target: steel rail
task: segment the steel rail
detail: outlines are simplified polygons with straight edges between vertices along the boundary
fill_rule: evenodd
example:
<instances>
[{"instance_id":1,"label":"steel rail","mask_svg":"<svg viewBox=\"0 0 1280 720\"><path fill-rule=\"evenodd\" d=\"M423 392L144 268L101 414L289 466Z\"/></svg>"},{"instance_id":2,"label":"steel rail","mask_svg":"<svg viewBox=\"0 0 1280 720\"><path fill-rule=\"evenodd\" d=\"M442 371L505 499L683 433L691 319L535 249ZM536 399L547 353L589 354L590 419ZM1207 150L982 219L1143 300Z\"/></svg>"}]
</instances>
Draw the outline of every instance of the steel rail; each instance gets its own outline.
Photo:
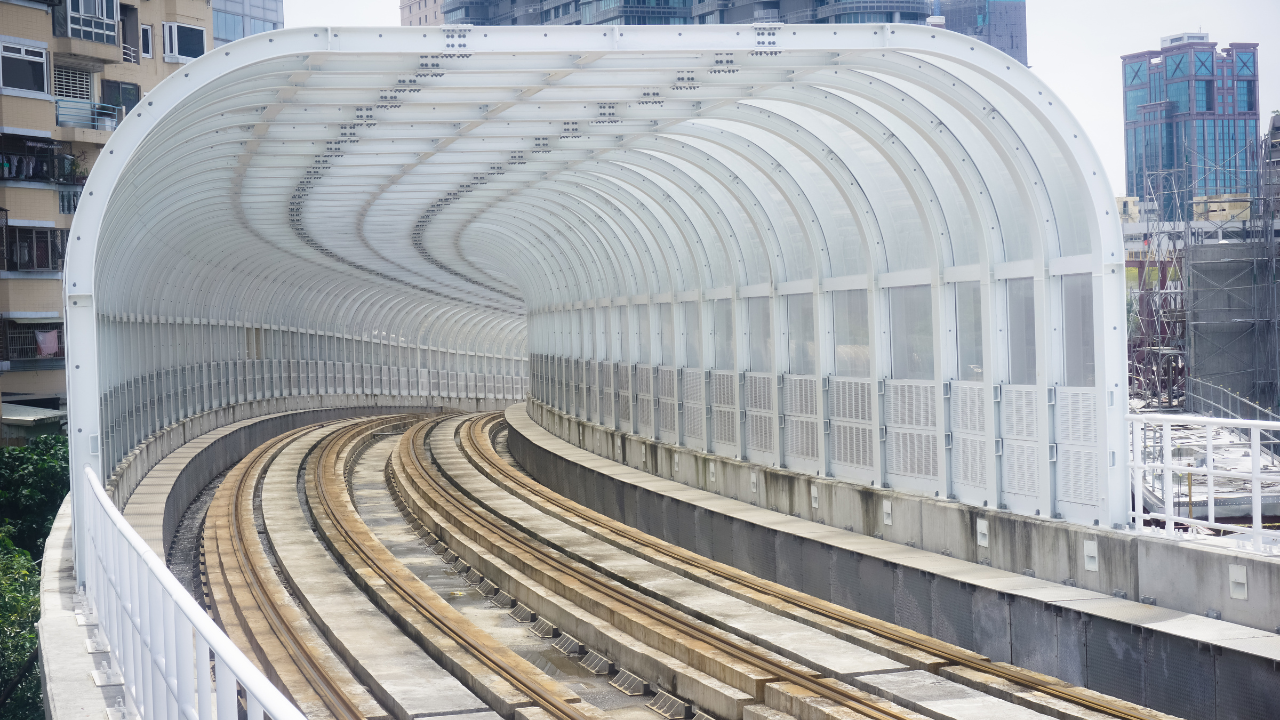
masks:
<instances>
[{"instance_id":1,"label":"steel rail","mask_svg":"<svg viewBox=\"0 0 1280 720\"><path fill-rule=\"evenodd\" d=\"M251 492L266 469L261 463L265 457L268 465L287 446L306 433L323 427L328 423L319 423L287 433L257 448L238 467L238 477L227 476L235 484L229 516L234 555L254 599L269 625L303 676L337 720L365 720L365 716L346 693L333 681L292 625L285 620L266 589L260 570L248 557L248 535L260 542L256 528L247 531L240 518L246 490Z\"/></svg>"},{"instance_id":2,"label":"steel rail","mask_svg":"<svg viewBox=\"0 0 1280 720\"><path fill-rule=\"evenodd\" d=\"M779 599L820 616L846 624L943 659L950 663L987 673L1029 689L1123 720L1154 720L1156 716L1136 713L1100 698L1090 697L1074 686L1047 683L1015 668L1001 665L985 658L978 659L943 641L912 633L890 623L873 619L782 585L761 579L746 572L659 539L601 514L548 489L504 460L492 446L491 436L485 429L505 423L500 412L486 415L484 425L472 420L469 433L463 433L463 448L469 459L479 455L491 468L549 505L600 526L651 551L744 586L756 592ZM487 472L474 460L470 462L482 473Z\"/></svg>"},{"instance_id":3,"label":"steel rail","mask_svg":"<svg viewBox=\"0 0 1280 720\"><path fill-rule=\"evenodd\" d=\"M341 450L348 445L370 425L385 422L385 417L345 429L327 438L320 447L319 460L312 472L323 510L348 546L394 591L425 618L478 660L532 700L548 713L561 720L594 720L589 716L554 694L497 654L482 639L454 626L434 608L403 583L398 575L392 572L357 539L352 520L346 512L340 512L320 475L328 471L341 480L340 487L347 488L345 473L337 466ZM441 417L427 420L414 426L406 435L418 428L431 428L446 418Z\"/></svg>"},{"instance_id":4,"label":"steel rail","mask_svg":"<svg viewBox=\"0 0 1280 720\"><path fill-rule=\"evenodd\" d=\"M443 470L438 471L442 478L436 478L424 461L426 428L419 426L412 430L412 458L421 478L435 486L442 498L453 505L456 511L467 518L471 526L493 538L500 538L550 566L555 572L574 579L620 606L626 607L741 662L771 673L779 680L793 684L874 720L908 720L914 717L913 713L899 713L864 699L855 691L822 681L733 641L712 633L656 601L626 593L550 553L540 544L523 539L502 524L493 522L454 496L462 491L447 485ZM485 414L465 421L460 429L465 442L468 429L481 420L493 417Z\"/></svg>"}]
</instances>

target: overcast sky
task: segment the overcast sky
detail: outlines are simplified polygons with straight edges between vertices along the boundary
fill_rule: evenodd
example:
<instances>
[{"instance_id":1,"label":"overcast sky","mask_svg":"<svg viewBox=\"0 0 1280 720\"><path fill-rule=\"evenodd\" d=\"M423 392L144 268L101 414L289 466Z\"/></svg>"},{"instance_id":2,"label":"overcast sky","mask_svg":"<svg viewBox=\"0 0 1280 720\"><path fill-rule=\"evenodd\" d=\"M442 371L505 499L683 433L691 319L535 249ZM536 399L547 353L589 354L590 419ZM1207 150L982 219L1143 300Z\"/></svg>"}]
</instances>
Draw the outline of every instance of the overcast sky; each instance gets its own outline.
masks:
<instances>
[{"instance_id":1,"label":"overcast sky","mask_svg":"<svg viewBox=\"0 0 1280 720\"><path fill-rule=\"evenodd\" d=\"M1068 104L1088 133L1103 160L1116 195L1123 195L1123 134L1120 55L1159 47L1159 37L1190 31L1206 31L1221 47L1231 42L1260 42L1259 55L1261 123L1267 124L1271 110L1280 110L1280 42L1270 45L1267 36L1280 37L1280 0L1028 0L1028 55L1032 67ZM398 0L285 0L286 26L331 25L399 25Z\"/></svg>"}]
</instances>

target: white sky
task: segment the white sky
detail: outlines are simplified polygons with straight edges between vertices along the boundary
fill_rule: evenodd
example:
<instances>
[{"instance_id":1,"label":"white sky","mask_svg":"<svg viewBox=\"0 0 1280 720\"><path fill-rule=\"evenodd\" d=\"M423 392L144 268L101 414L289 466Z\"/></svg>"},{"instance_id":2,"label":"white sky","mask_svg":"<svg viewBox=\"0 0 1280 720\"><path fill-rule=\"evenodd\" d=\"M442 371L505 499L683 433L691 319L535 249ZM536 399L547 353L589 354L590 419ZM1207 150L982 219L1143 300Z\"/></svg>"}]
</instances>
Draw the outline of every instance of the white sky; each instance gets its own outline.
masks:
<instances>
[{"instance_id":1,"label":"white sky","mask_svg":"<svg viewBox=\"0 0 1280 720\"><path fill-rule=\"evenodd\" d=\"M1280 50L1267 43L1268 36L1280 36L1280 0L1028 0L1028 54L1032 69L1060 95L1084 127L1101 156L1116 195L1123 194L1123 133L1120 55L1159 47L1159 37L1190 31L1206 31L1221 47L1230 42L1258 42L1261 120L1265 127L1271 110L1280 110ZM399 0L284 0L287 27L319 25L399 25Z\"/></svg>"}]
</instances>

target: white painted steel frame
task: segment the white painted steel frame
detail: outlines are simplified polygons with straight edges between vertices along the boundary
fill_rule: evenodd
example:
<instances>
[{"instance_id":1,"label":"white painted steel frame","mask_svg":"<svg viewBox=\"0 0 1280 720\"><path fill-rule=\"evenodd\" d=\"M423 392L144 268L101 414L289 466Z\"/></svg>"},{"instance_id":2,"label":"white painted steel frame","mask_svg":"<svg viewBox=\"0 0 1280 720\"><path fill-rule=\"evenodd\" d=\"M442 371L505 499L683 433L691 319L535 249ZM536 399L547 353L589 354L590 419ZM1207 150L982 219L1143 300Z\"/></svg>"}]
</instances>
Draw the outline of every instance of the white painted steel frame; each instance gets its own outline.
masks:
<instances>
[{"instance_id":1,"label":"white painted steel frame","mask_svg":"<svg viewBox=\"0 0 1280 720\"><path fill-rule=\"evenodd\" d=\"M612 420L629 432L637 426L635 365L719 371L721 380L760 371L771 377L772 461L785 465L783 375L789 371L787 297L812 294L812 349L822 389L812 418L829 427L828 379L835 374L832 292L865 289L870 310L870 383L893 381L890 288L928 285L933 324L931 381L941 468L936 479L893 481L909 492L952 495L948 381L957 379L954 283L981 284L988 485L968 501L1000 505L998 396L1008 378L1006 283L1028 277L1034 286L1040 464L1034 494L1020 512L1042 512L1085 524L1127 522L1129 481L1109 458L1125 449L1124 273L1120 229L1099 160L1070 113L1034 75L996 50L955 33L904 25L758 25L685 27L313 28L259 34L217 49L164 80L124 119L95 165L73 223L65 272L71 448L75 477L77 564L95 599L106 590L86 575L89 517L109 512L96 481L150 435L197 412L282 395L412 394L477 399L512 380L512 398L523 396L532 365L535 395L562 408L581 407L568 360L617 363ZM1090 502L1064 502L1054 487L1051 388L1064 384L1061 276L1091 277L1096 376L1094 408L1096 489ZM878 395L866 425L881 430L871 469L841 474L824 431L816 470L854 482L885 482L884 416ZM747 450L744 393L737 387L737 411L712 414L736 425L732 443L716 442L713 425L702 442L738 457ZM747 333L747 301L762 297L773 315L768 339ZM733 327L716 330L712 302L728 301ZM696 338L685 338L683 302L702 322ZM732 358L715 358L716 337L727 331ZM752 367L751 352L769 341L773 350ZM661 318L673 318L665 358ZM642 343L638 311L653 319ZM116 521L96 526L128 535Z\"/></svg>"}]
</instances>

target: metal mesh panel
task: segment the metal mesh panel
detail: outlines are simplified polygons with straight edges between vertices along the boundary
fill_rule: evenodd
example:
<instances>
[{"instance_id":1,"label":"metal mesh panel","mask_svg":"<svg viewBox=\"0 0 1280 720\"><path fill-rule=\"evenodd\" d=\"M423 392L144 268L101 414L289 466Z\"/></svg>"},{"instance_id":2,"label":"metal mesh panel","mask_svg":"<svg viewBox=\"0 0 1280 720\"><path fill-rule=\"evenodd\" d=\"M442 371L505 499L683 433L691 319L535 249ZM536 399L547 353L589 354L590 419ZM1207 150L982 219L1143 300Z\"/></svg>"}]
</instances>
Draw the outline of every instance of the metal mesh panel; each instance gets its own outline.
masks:
<instances>
[{"instance_id":1,"label":"metal mesh panel","mask_svg":"<svg viewBox=\"0 0 1280 720\"><path fill-rule=\"evenodd\" d=\"M1142 638L1139 627L1094 616L1088 626L1087 647L1087 688L1139 704L1144 704L1144 654L1142 650Z\"/></svg>"},{"instance_id":2,"label":"metal mesh panel","mask_svg":"<svg viewBox=\"0 0 1280 720\"><path fill-rule=\"evenodd\" d=\"M923 571L902 566L895 568L894 596L893 600L896 624L927 635L932 634L932 603L931 580L928 574Z\"/></svg>"},{"instance_id":3,"label":"metal mesh panel","mask_svg":"<svg viewBox=\"0 0 1280 720\"><path fill-rule=\"evenodd\" d=\"M976 650L976 643L974 635L973 600L973 592L971 588L949 578L938 577L934 579L932 598L932 630L935 638L972 650Z\"/></svg>"}]
</instances>

